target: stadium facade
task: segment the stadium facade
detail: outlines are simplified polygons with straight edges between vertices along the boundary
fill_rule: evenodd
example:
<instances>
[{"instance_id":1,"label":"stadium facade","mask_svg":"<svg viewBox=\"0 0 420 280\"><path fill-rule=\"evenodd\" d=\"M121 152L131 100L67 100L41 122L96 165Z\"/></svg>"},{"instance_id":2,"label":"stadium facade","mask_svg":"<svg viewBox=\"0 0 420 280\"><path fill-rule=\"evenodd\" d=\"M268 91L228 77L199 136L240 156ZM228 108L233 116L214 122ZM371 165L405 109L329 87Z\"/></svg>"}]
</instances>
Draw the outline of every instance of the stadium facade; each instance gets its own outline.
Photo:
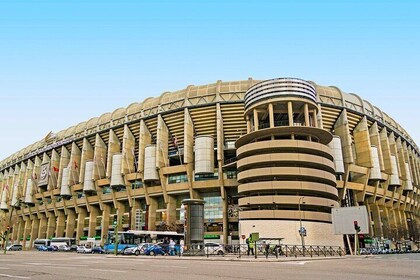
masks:
<instances>
[{"instance_id":1,"label":"stadium facade","mask_svg":"<svg viewBox=\"0 0 420 280\"><path fill-rule=\"evenodd\" d=\"M202 198L205 202L205 238L215 238L224 243L237 242L243 236L255 231L268 238L283 238L285 244L300 244L299 228L302 223L307 230L306 245L343 245L343 238L332 233L331 208L366 205L369 213L370 229L369 239L392 240L418 240L420 223L419 198L420 170L419 149L404 129L385 113L357 95L345 93L336 87L326 87L301 79L283 78L260 81L250 79L244 81L222 82L200 86L190 86L180 91L163 93L160 97L148 99L91 119L46 137L0 162L0 208L3 212L3 227L11 216L12 227L11 240L29 247L36 238L74 237L78 240L93 238L104 241L104 237L119 220L123 229L145 229L154 230L175 229L180 223L181 200L188 198Z\"/></svg>"}]
</instances>

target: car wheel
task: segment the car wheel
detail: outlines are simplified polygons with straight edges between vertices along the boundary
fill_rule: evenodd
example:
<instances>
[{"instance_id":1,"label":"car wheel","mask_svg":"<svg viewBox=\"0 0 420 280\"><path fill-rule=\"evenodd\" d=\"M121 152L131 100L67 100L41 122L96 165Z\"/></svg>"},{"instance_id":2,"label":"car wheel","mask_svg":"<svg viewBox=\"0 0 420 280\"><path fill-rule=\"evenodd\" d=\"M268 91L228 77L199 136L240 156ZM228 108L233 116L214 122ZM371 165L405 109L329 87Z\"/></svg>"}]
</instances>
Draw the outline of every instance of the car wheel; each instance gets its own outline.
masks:
<instances>
[{"instance_id":1,"label":"car wheel","mask_svg":"<svg viewBox=\"0 0 420 280\"><path fill-rule=\"evenodd\" d=\"M150 251L150 256L154 256L156 254L152 251Z\"/></svg>"},{"instance_id":2,"label":"car wheel","mask_svg":"<svg viewBox=\"0 0 420 280\"><path fill-rule=\"evenodd\" d=\"M220 250L220 252L219 250L217 254L220 255L224 255L224 252Z\"/></svg>"},{"instance_id":3,"label":"car wheel","mask_svg":"<svg viewBox=\"0 0 420 280\"><path fill-rule=\"evenodd\" d=\"M139 250L136 250L135 253L136 256L139 256L140 254Z\"/></svg>"}]
</instances>

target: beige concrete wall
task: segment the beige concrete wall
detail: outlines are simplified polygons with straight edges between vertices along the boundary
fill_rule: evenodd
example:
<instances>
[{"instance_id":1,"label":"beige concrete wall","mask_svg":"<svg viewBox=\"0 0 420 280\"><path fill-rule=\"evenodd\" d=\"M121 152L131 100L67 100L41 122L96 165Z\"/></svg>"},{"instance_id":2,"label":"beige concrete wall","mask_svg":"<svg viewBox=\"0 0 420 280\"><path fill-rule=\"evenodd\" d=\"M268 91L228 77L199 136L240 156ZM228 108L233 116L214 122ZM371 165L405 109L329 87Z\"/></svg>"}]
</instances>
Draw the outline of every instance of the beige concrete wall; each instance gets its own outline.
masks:
<instances>
[{"instance_id":1,"label":"beige concrete wall","mask_svg":"<svg viewBox=\"0 0 420 280\"><path fill-rule=\"evenodd\" d=\"M250 233L259 232L260 238L284 238L281 244L294 245L301 245L301 239L298 231L300 227L299 221L265 220L254 220L250 221L244 220L246 221L240 221L240 235L249 236ZM343 247L344 246L342 235L334 235L332 224L303 221L301 225L307 229L307 235L305 238L305 245L339 246Z\"/></svg>"}]
</instances>

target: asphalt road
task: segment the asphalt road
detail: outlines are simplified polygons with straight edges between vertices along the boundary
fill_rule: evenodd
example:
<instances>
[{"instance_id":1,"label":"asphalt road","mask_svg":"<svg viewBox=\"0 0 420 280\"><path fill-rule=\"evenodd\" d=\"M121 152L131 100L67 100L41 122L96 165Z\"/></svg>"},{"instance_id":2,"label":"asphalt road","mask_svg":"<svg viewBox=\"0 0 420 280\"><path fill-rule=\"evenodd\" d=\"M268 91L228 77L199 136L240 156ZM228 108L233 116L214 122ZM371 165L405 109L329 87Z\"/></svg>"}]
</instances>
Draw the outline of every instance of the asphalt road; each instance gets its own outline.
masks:
<instances>
[{"instance_id":1,"label":"asphalt road","mask_svg":"<svg viewBox=\"0 0 420 280\"><path fill-rule=\"evenodd\" d=\"M178 280L199 279L306 279L315 280L319 279L362 280L379 279L383 280L390 279L420 279L420 254L385 255L364 257L347 257L339 259L325 259L319 260L301 259L297 261L269 262L255 261L251 259L236 261L232 259L219 257L214 260L202 258L197 258L193 260L174 257L114 257L103 255L85 255L73 253L43 252L29 251L31 252L11 252L6 255L0 254L0 279L41 279L45 280L54 279L112 279L116 280L133 279L174 279Z\"/></svg>"}]
</instances>

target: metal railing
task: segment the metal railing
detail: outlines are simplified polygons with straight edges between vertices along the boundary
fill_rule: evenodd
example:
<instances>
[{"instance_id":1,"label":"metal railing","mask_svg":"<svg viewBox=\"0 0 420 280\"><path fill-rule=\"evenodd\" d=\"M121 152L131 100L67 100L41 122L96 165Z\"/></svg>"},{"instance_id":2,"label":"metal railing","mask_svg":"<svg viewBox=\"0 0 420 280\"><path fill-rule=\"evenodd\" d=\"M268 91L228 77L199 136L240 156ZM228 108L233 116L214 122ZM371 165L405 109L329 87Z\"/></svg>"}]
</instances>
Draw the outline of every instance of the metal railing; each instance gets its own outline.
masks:
<instances>
[{"instance_id":1,"label":"metal railing","mask_svg":"<svg viewBox=\"0 0 420 280\"><path fill-rule=\"evenodd\" d=\"M179 244L172 246L168 244L155 244L156 248L153 254L147 251L140 252L143 254L156 256L157 255L188 256L224 257L227 256L236 256L237 258L246 257L258 258L259 257L267 258L292 257L341 257L347 255L344 248L337 246L314 246L288 245L263 243L259 243L251 245L245 244L226 245L210 242L211 243L185 245L181 247Z\"/></svg>"}]
</instances>

